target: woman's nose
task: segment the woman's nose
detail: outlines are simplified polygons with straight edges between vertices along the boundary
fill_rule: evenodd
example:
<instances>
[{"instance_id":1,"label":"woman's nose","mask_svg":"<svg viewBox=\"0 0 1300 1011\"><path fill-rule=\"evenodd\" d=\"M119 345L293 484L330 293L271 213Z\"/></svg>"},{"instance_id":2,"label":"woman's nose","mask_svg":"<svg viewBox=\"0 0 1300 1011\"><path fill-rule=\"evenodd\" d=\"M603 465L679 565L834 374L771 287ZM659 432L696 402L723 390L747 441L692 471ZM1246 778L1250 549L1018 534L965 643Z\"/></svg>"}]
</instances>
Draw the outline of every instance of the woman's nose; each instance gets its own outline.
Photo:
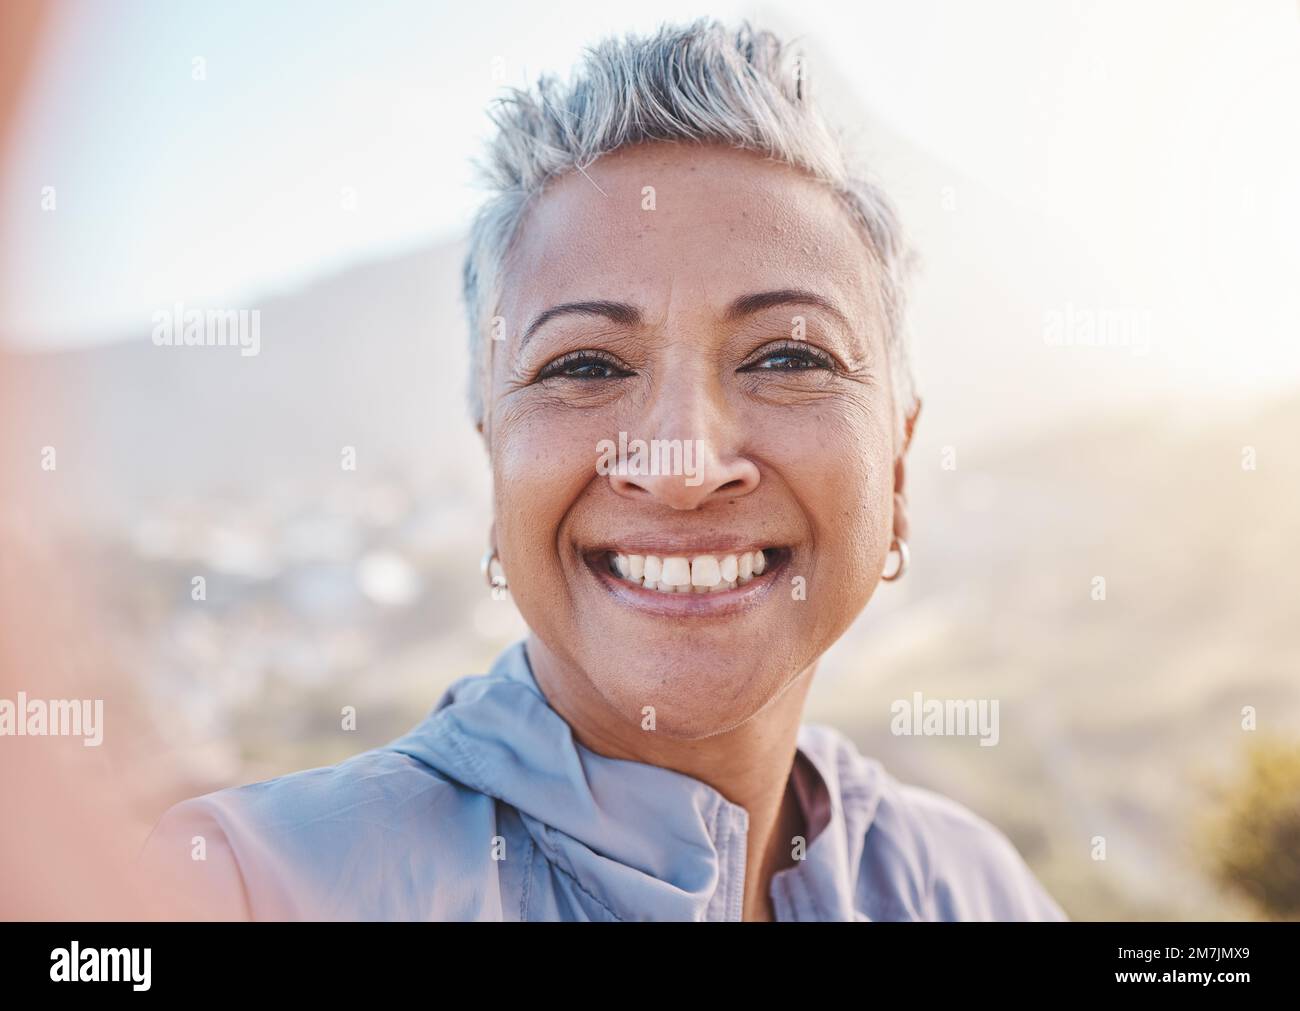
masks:
<instances>
[{"instance_id":1,"label":"woman's nose","mask_svg":"<svg viewBox=\"0 0 1300 1011\"><path fill-rule=\"evenodd\" d=\"M616 464L608 469L612 488L624 498L658 503L677 510L694 510L717 498L730 498L750 493L759 485L760 475L757 465L738 450L744 441L725 405L707 402L703 391L693 389L694 384L680 384L674 396L664 398L648 416L647 432L660 434L618 433Z\"/></svg>"},{"instance_id":2,"label":"woman's nose","mask_svg":"<svg viewBox=\"0 0 1300 1011\"><path fill-rule=\"evenodd\" d=\"M623 466L610 472L612 489L626 498L655 502L677 510L694 510L717 498L730 498L750 493L757 487L760 479L757 466L750 460L734 454L723 456L705 439L653 439L636 446L637 452L630 450Z\"/></svg>"}]
</instances>

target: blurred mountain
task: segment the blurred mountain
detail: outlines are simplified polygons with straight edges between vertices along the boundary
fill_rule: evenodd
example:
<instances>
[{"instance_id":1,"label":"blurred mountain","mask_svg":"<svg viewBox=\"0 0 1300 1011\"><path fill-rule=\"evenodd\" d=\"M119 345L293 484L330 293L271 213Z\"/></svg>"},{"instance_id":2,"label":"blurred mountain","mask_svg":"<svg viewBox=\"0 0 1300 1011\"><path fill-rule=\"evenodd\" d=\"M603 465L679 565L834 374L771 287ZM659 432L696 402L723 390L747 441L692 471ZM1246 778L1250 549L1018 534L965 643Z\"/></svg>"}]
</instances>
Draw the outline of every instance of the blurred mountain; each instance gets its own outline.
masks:
<instances>
[{"instance_id":1,"label":"blurred mountain","mask_svg":"<svg viewBox=\"0 0 1300 1011\"><path fill-rule=\"evenodd\" d=\"M93 497L95 522L121 522L145 505L173 495L196 498L300 481L317 486L343 480L342 449L355 447L358 474L397 471L422 484L437 480L460 495L470 486L482 495L487 471L466 408L466 329L458 293L460 246L445 245L355 268L301 290L220 308L260 309L260 354L244 357L236 347L157 347L151 342L151 321L142 321L140 332L113 343L54 353L5 353L0 364L36 403L52 407L32 414L25 429L8 433L0 447L16 467L38 460L42 445L59 448L59 479L52 490L66 502Z\"/></svg>"}]
</instances>

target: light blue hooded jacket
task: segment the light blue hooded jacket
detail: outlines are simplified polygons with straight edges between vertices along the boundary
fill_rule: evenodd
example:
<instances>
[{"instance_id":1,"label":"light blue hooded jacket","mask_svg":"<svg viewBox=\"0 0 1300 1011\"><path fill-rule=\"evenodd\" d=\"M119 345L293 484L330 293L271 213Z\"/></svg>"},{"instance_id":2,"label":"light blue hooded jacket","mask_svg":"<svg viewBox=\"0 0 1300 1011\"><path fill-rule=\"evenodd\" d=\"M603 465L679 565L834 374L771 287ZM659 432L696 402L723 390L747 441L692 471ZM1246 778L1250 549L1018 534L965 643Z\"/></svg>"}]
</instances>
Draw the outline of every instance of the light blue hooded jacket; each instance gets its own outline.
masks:
<instances>
[{"instance_id":1,"label":"light blue hooded jacket","mask_svg":"<svg viewBox=\"0 0 1300 1011\"><path fill-rule=\"evenodd\" d=\"M202 900L205 916L240 919L713 921L741 919L748 813L702 781L654 765L600 756L574 740L569 725L550 707L533 676L522 641L503 652L487 675L464 677L451 686L428 717L398 740L330 767L308 770L187 800L164 813L140 856ZM834 729L805 723L800 730L793 778L810 830L804 859L773 876L771 893L777 920L1061 920L1065 916L1000 831L948 798L897 782Z\"/></svg>"}]
</instances>

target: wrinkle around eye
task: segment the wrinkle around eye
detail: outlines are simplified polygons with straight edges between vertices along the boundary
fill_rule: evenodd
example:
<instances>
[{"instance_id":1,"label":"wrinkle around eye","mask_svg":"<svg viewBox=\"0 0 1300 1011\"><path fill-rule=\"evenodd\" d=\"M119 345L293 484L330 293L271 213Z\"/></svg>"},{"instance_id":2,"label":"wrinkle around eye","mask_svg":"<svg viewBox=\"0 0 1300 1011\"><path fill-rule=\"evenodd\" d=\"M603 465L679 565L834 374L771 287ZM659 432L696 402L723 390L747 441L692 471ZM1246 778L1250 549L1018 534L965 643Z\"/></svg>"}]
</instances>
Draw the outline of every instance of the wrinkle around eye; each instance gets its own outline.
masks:
<instances>
[{"instance_id":1,"label":"wrinkle around eye","mask_svg":"<svg viewBox=\"0 0 1300 1011\"><path fill-rule=\"evenodd\" d=\"M748 395L759 401L779 406L797 406L802 404L823 403L829 400L859 401L876 399L883 394L879 381L871 368L848 372L822 367L789 369L779 368L746 370L736 373Z\"/></svg>"},{"instance_id":2,"label":"wrinkle around eye","mask_svg":"<svg viewBox=\"0 0 1300 1011\"><path fill-rule=\"evenodd\" d=\"M538 411L579 410L605 406L616 402L628 394L627 383L636 376L623 378L589 379L556 376L549 379L517 379L510 382L503 398L511 403L513 409L522 414Z\"/></svg>"}]
</instances>

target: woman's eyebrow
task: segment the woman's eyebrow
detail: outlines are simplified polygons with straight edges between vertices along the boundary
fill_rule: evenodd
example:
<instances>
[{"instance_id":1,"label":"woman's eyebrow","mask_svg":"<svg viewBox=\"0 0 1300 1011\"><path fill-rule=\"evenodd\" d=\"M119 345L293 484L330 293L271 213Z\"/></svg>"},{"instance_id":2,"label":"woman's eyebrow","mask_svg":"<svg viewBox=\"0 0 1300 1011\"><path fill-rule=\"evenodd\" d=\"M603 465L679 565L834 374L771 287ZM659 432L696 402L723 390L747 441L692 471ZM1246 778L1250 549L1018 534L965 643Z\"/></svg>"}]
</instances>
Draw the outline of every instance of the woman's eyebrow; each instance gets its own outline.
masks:
<instances>
[{"instance_id":1,"label":"woman's eyebrow","mask_svg":"<svg viewBox=\"0 0 1300 1011\"><path fill-rule=\"evenodd\" d=\"M615 322L628 327L638 325L642 318L641 311L631 304L613 301L595 300L562 303L551 307L539 314L527 327L521 341L520 348L523 348L538 329L551 320L559 316L567 315L604 316Z\"/></svg>"},{"instance_id":2,"label":"woman's eyebrow","mask_svg":"<svg viewBox=\"0 0 1300 1011\"><path fill-rule=\"evenodd\" d=\"M752 314L774 307L786 305L805 305L818 307L832 315L849 331L853 329L844 313L830 300L814 292L803 289L787 288L748 294L735 299L728 308L724 317L727 321L731 322Z\"/></svg>"},{"instance_id":3,"label":"woman's eyebrow","mask_svg":"<svg viewBox=\"0 0 1300 1011\"><path fill-rule=\"evenodd\" d=\"M804 289L785 288L746 294L732 301L723 315L724 321L731 322L770 308L786 305L807 305L820 308L834 316L846 329L852 329L845 314L829 299ZM561 303L544 310L527 327L521 341L521 349L542 326L554 318L566 315L603 316L623 326L637 326L643 319L640 309L628 303L604 300L591 300Z\"/></svg>"}]
</instances>

